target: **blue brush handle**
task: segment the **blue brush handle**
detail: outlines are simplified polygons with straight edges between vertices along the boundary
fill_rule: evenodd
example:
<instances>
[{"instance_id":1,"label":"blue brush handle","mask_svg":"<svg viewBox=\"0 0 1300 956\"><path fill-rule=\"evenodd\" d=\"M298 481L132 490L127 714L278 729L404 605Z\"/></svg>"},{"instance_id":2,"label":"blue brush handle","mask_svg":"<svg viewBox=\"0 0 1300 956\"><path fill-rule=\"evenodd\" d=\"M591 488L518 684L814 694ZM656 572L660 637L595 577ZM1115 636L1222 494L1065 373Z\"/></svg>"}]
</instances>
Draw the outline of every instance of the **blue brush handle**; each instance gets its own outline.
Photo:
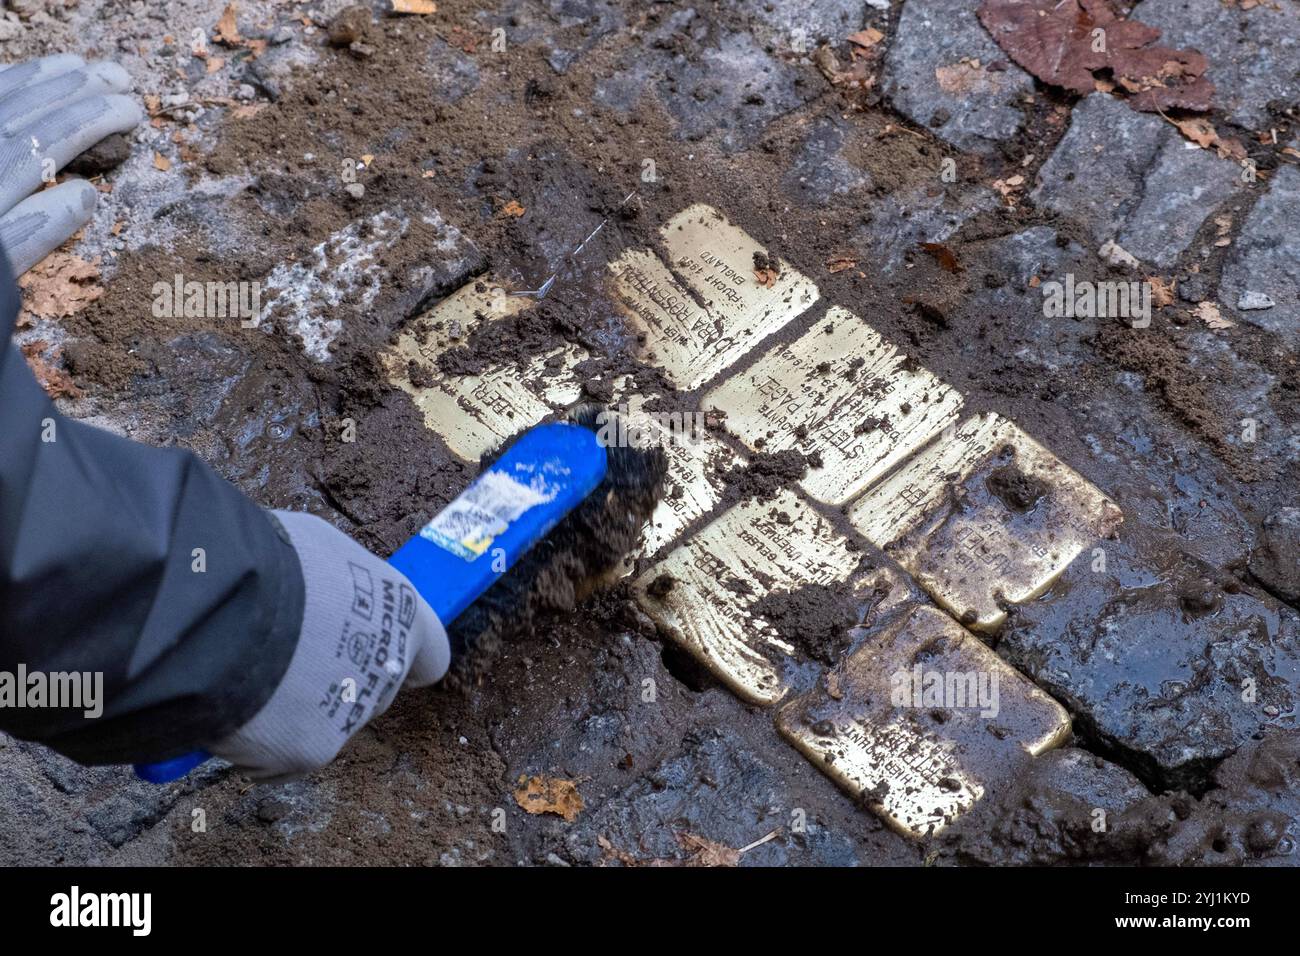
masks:
<instances>
[{"instance_id":1,"label":"blue brush handle","mask_svg":"<svg viewBox=\"0 0 1300 956\"><path fill-rule=\"evenodd\" d=\"M592 429L568 423L538 425L524 434L458 497L391 556L388 562L404 574L445 625L449 625L479 596L588 495L604 478L607 467L607 452ZM200 750L167 761L134 765L137 777L158 785L181 778L212 755Z\"/></svg>"}]
</instances>

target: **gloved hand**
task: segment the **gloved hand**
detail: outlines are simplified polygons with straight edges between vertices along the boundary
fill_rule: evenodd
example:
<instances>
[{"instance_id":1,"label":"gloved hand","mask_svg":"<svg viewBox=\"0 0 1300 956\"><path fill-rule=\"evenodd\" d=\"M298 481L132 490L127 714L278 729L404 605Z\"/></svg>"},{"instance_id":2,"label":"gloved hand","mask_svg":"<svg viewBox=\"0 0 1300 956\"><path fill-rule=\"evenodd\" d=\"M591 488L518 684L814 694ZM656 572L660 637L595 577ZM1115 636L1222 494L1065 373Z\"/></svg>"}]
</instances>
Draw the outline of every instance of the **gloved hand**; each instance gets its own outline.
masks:
<instances>
[{"instance_id":1,"label":"gloved hand","mask_svg":"<svg viewBox=\"0 0 1300 956\"><path fill-rule=\"evenodd\" d=\"M320 768L332 761L347 740L371 719L386 710L402 686L422 687L440 680L450 665L450 649L445 629L430 607L400 572L321 519L302 513L273 511L299 556L305 585L305 611L298 644L285 675L264 707L234 734L209 749L259 781L286 779Z\"/></svg>"},{"instance_id":2,"label":"gloved hand","mask_svg":"<svg viewBox=\"0 0 1300 956\"><path fill-rule=\"evenodd\" d=\"M16 275L22 274L69 238L91 218L98 194L89 181L71 180L49 189L41 189L43 182L85 150L112 133L127 132L139 123L144 115L137 102L123 94L131 85L130 77L120 66L110 63L86 64L79 56L62 54L0 68L0 247L4 247Z\"/></svg>"}]
</instances>

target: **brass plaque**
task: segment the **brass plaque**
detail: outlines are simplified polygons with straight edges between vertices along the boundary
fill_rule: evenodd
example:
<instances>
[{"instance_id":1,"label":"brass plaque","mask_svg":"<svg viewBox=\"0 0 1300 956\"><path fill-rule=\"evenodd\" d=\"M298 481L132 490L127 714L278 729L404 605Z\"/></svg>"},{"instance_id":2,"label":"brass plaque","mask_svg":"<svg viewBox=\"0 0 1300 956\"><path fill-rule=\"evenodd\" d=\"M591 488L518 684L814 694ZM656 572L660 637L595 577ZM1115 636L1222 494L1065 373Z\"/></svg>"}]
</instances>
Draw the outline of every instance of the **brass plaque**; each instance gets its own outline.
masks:
<instances>
[{"instance_id":1,"label":"brass plaque","mask_svg":"<svg viewBox=\"0 0 1300 956\"><path fill-rule=\"evenodd\" d=\"M690 523L711 511L721 499L725 486L722 476L726 471L744 464L745 460L709 433L702 413L645 409L645 400L633 399L617 409L631 424L635 436L644 444L658 444L665 452L668 465L663 496L653 513L644 535L640 555L652 556L674 541Z\"/></svg>"},{"instance_id":2,"label":"brass plaque","mask_svg":"<svg viewBox=\"0 0 1300 956\"><path fill-rule=\"evenodd\" d=\"M695 294L712 312L722 317L729 328L741 329L750 324L758 333L747 342L751 345L787 323L817 301L820 292L811 280L794 270L786 261L768 255L767 251L741 229L730 223L716 208L698 203L675 215L660 231L668 265Z\"/></svg>"},{"instance_id":3,"label":"brass plaque","mask_svg":"<svg viewBox=\"0 0 1300 956\"><path fill-rule=\"evenodd\" d=\"M767 593L812 583L832 585L847 581L859 563L858 556L848 550L847 541L821 516L791 491L781 491L771 502L748 501L729 509L641 575L632 585L639 604L654 621L740 697L752 703L768 704L779 700L787 690L783 677L785 665L796 649L782 638L770 623L750 613L754 603Z\"/></svg>"},{"instance_id":4,"label":"brass plaque","mask_svg":"<svg viewBox=\"0 0 1300 956\"><path fill-rule=\"evenodd\" d=\"M429 428L441 436L454 453L472 462L513 434L542 420L545 416L576 401L582 388L571 369L586 356L582 350L572 345L532 359L524 369L509 365L491 366L480 375L448 376L438 370L437 360L440 354L460 344L481 323L500 320L532 306L535 299L508 295L503 287L482 280L462 287L411 324L384 358L391 382L410 394Z\"/></svg>"},{"instance_id":5,"label":"brass plaque","mask_svg":"<svg viewBox=\"0 0 1300 956\"><path fill-rule=\"evenodd\" d=\"M974 804L991 787L1010 780L1029 759L1065 741L1071 729L1067 712L942 611L917 603L823 677L817 689L783 706L776 720L781 733L841 787L864 802L901 834L917 837L933 835Z\"/></svg>"},{"instance_id":6,"label":"brass plaque","mask_svg":"<svg viewBox=\"0 0 1300 956\"><path fill-rule=\"evenodd\" d=\"M789 322L816 301L819 294L813 283L782 262L774 260L762 279L755 273L753 255L762 248L708 206L694 206L675 217L663 231L672 268L653 251L629 249L610 265L617 297L635 326L645 334L644 358L662 368L675 386L688 390L696 388L738 360L757 343Z\"/></svg>"},{"instance_id":7,"label":"brass plaque","mask_svg":"<svg viewBox=\"0 0 1300 956\"><path fill-rule=\"evenodd\" d=\"M893 555L940 605L972 629L992 632L1006 617L1005 606L1026 602L1040 595L1081 551L1116 531L1123 514L1106 496L1009 421L989 412L953 427L851 505L848 518L872 542Z\"/></svg>"},{"instance_id":8,"label":"brass plaque","mask_svg":"<svg viewBox=\"0 0 1300 956\"><path fill-rule=\"evenodd\" d=\"M726 380L708 393L703 404L727 412L727 428L753 450L777 451L792 448L820 454L824 466L811 469L801 484L810 495L829 504L843 504L956 419L963 400L961 395L926 370L915 365L852 312L833 306L825 318L793 342L775 346L749 369Z\"/></svg>"}]
</instances>

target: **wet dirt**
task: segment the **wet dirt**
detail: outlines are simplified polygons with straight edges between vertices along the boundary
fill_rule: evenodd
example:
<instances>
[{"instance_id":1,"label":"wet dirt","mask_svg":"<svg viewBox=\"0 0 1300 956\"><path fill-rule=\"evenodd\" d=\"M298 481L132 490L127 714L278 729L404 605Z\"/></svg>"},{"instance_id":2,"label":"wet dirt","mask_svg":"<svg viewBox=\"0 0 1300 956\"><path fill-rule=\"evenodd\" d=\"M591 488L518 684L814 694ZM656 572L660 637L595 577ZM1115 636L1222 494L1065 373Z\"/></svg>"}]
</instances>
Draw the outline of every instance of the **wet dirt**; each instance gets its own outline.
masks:
<instances>
[{"instance_id":1,"label":"wet dirt","mask_svg":"<svg viewBox=\"0 0 1300 956\"><path fill-rule=\"evenodd\" d=\"M1061 750L1032 763L1015 783L986 801L936 842L934 857L941 862L1029 865L1132 863L1161 866L1226 865L1287 865L1300 835L1295 822L1300 779L1300 741L1295 734L1276 733L1249 743L1215 770L1212 788L1199 798L1180 791L1152 796L1127 772L1081 750Z\"/></svg>"},{"instance_id":2,"label":"wet dirt","mask_svg":"<svg viewBox=\"0 0 1300 956\"><path fill-rule=\"evenodd\" d=\"M941 183L932 172L952 150L909 126L876 99L851 100L813 76L802 107L774 118L748 152L726 152L706 137L681 140L675 118L650 96L625 113L598 104L595 85L641 55L636 34L596 37L580 68L558 76L534 44L516 43L486 59L487 30L476 3L446 0L436 21L379 19L365 29L363 57L317 36L319 67L294 71L256 115L222 121L185 175L247 178L250 184L170 248L148 247L117 256L102 300L68 321L68 366L98 413L129 422L135 438L191 447L263 505L317 511L381 554L389 554L471 481L478 468L452 455L404 394L389 385L377 355L431 302L486 272L521 289L536 289L555 271L564 276L546 300L500 324L468 330L463 344L440 357L438 372L465 376L497 362L519 363L566 343L582 346L588 397L607 403L621 374L664 406L694 410L703 391L679 392L645 360L605 292L604 265L625 248L653 246L659 225L690 202L707 201L818 284L824 301L776 336L788 341L840 302L968 396L968 410L997 409L1044 438L1066 462L1091 461L1084 437L1122 370L1143 376L1142 405L1211 447L1211 459L1184 462L1186 484L1217 487L1215 496L1190 492L1192 515L1207 513L1207 496L1242 525L1260 521L1286 494L1295 470L1262 468L1224 437L1224 407L1215 385L1190 368L1171 313L1156 316L1163 334L1142 336L1115 322L1042 332L1011 311L982 305L979 294L1020 287L1028 277L996 262L1000 242L1031 227L1050 227L1057 249L1088 243L1077 224L1008 204L973 216L943 244L963 269L913 246L895 271L880 270L849 238L871 225L877 200L901 193L959 202L963 185ZM784 835L764 850L774 862L919 862L922 851L886 830L775 739L768 716L733 699L663 642L620 584L585 600L562 582L590 578L597 561L565 569L523 626L485 648L444 687L407 694L311 784L332 797L326 823L310 801L225 780L204 794L227 828L220 840L202 839L180 824L166 830L176 862L595 862L590 847L552 822L512 813L504 832L491 828L518 772L565 772L583 779L593 827L638 853L637 827L662 827L670 812L619 810L652 806L660 781L707 807L693 823L741 846L755 818L739 779L776 767L791 805L811 806L826 830L817 840ZM1295 736L1278 733L1219 764L1203 797L1154 796L1111 763L1098 798L1122 808L1125 838L1101 840L1086 833L1086 796L1063 804L1045 763L1014 793L994 795L946 837L939 855L951 862L1205 861L1222 837L1222 858L1260 859L1294 835L1274 812L1248 808L1283 796L1269 767L1294 791ZM412 227L379 257L386 274L405 278L364 306L346 299L333 307L342 327L326 364L312 361L286 327L243 330L229 320L159 318L149 311L152 284L175 274L202 281L262 280L279 262L309 259L312 248L355 221L388 210L405 211ZM870 178L865 200L796 207L778 185L813 124L847 119L846 158ZM811 659L832 663L860 609L829 588L768 595L758 612L799 639ZM1064 129L1050 94L1031 107L1025 142L988 157L961 157L964 175L987 182L1019 170L1030 150L1040 163ZM799 452L757 453L726 476L725 502L769 498L819 464ZM410 280L439 240L421 212L434 208L483 253L440 275ZM1081 365L1044 370L1013 358L1049 335L1087 358ZM988 491L1022 512L1042 495L1013 470L988 475ZM1186 520L1158 489L1134 510L1160 528ZM1262 343L1240 347L1284 383L1295 368ZM429 72L446 59L478 67L466 92ZM1087 476L1103 486L1137 485L1127 464L1094 464ZM654 5L626 11L641 32L657 30L671 13ZM362 196L345 191L339 164L365 155ZM670 703L649 711L628 702L651 679ZM700 14L719 34L745 27L738 15L716 9ZM1171 545L1128 522L1137 548L1167 553ZM605 216L611 221L575 264L566 256ZM1107 279L1108 268L1088 257L1072 266L1081 278ZM1280 416L1295 416L1297 396L1280 385L1273 394ZM1202 522L1187 537L1211 542L1222 530ZM647 155L662 173L653 183L641 178ZM1103 598L1080 598L1079 614L1093 613ZM738 793L733 813L711 794ZM856 266L832 271L827 264L848 254ZM616 534L601 561L630 542Z\"/></svg>"}]
</instances>

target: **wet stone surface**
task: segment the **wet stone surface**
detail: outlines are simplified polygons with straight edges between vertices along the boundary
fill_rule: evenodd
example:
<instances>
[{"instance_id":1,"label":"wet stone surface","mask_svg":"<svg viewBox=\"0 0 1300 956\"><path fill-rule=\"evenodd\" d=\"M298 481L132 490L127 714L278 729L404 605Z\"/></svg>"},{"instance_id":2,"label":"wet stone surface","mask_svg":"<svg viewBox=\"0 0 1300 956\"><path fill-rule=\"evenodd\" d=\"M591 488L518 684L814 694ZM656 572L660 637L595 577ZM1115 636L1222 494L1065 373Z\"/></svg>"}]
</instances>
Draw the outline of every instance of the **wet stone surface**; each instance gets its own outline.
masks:
<instances>
[{"instance_id":1,"label":"wet stone surface","mask_svg":"<svg viewBox=\"0 0 1300 956\"><path fill-rule=\"evenodd\" d=\"M1239 168L1208 150L1190 149L1176 129L1156 116L1137 113L1116 98L1100 93L1087 97L1073 110L1070 127L1040 171L1034 199L1046 208L1083 221L1098 246L1113 239L1134 256L1163 268L1173 265L1192 242L1205 219L1239 187Z\"/></svg>"},{"instance_id":2,"label":"wet stone surface","mask_svg":"<svg viewBox=\"0 0 1300 956\"><path fill-rule=\"evenodd\" d=\"M1266 595L1244 591L1232 577L1177 550L1177 540L1168 541L1164 552L1132 545L1125 529L1117 545L1104 547L1104 571L1096 559L1076 561L1046 599L1015 613L998 645L998 652L1066 704L1075 717L1075 732L1105 753L1113 754L1154 788L1204 789L1215 764L1270 726L1288 726L1300 698L1300 615Z\"/></svg>"}]
</instances>

